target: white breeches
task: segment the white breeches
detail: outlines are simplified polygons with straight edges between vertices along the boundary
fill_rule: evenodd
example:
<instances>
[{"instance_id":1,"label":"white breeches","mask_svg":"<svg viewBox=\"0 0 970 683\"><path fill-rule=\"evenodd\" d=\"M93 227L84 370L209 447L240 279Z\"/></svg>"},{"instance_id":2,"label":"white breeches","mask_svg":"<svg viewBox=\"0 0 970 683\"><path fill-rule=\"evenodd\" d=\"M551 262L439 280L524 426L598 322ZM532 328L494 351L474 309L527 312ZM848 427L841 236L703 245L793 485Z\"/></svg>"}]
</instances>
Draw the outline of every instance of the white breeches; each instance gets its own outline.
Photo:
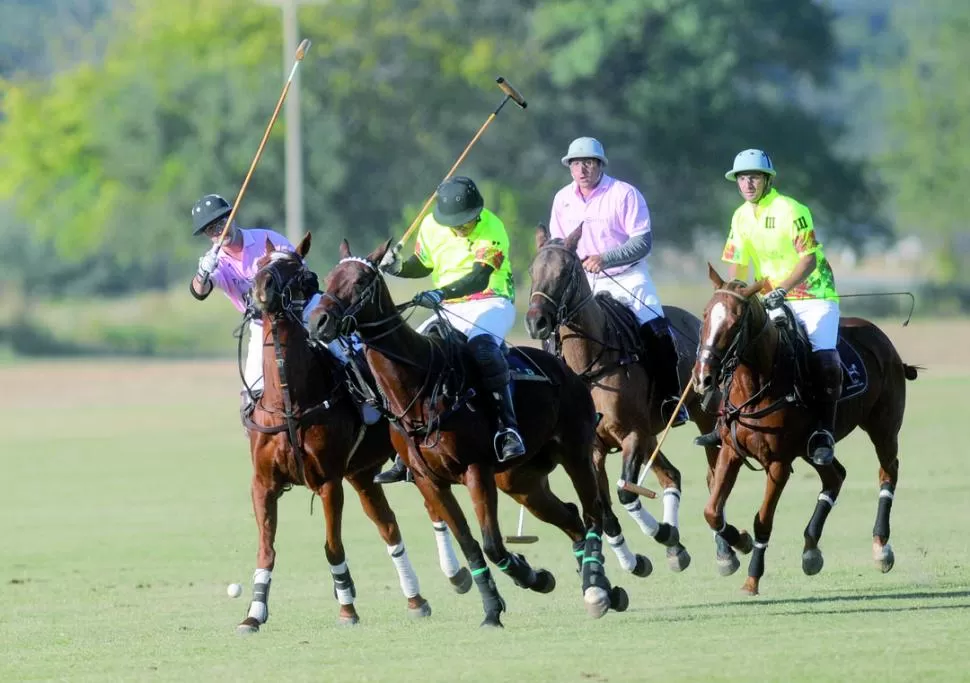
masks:
<instances>
[{"instance_id":1,"label":"white breeches","mask_svg":"<svg viewBox=\"0 0 970 683\"><path fill-rule=\"evenodd\" d=\"M641 325L654 319L663 316L663 311L656 288L650 276L646 259L643 259L626 270L611 278L602 273L596 274L586 272L587 278L594 293L603 292L608 292L616 299L631 309Z\"/></svg>"},{"instance_id":2,"label":"white breeches","mask_svg":"<svg viewBox=\"0 0 970 683\"><path fill-rule=\"evenodd\" d=\"M469 340L482 334L491 334L496 340L496 344L501 344L514 325L515 317L515 308L512 302L502 297L490 297L490 298L442 304L442 314L452 326L466 335ZM436 320L436 316L433 315L418 326L417 331L423 333L432 322Z\"/></svg>"},{"instance_id":3,"label":"white breeches","mask_svg":"<svg viewBox=\"0 0 970 683\"><path fill-rule=\"evenodd\" d=\"M838 302L825 300L790 300L786 302L792 310L796 318L804 327L808 336L813 351L835 349L837 344L840 317L839 306Z\"/></svg>"}]
</instances>

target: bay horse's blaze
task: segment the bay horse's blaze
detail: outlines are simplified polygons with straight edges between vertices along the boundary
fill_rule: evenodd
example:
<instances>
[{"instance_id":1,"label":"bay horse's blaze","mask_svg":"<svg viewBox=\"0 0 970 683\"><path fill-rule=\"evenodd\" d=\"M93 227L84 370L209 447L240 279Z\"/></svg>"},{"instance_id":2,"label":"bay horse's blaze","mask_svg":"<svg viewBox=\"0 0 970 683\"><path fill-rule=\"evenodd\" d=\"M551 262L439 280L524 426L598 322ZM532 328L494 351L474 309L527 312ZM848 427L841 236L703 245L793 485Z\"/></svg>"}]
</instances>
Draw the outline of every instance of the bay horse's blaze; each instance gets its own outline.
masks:
<instances>
[{"instance_id":1,"label":"bay horse's blaze","mask_svg":"<svg viewBox=\"0 0 970 683\"><path fill-rule=\"evenodd\" d=\"M571 540L581 568L586 609L592 616L601 617L607 609L624 610L628 601L622 589L609 585L602 564L602 536L604 509L590 457L595 431L596 414L589 392L579 378L550 355L532 348L520 349L526 359L552 382L522 382L515 387L514 400L527 453L499 464L493 449L491 420L485 403L479 404L465 392L443 391L449 377L467 377L469 387L476 387L476 368L465 347L420 335L408 325L395 305L377 265L390 246L390 240L365 258L353 257L345 239L340 246L341 260L326 278L325 292L310 319L313 336L329 341L356 328L364 342L366 359L392 414L394 447L415 474L415 482L427 505L447 521L467 558L483 600L485 615L483 626L499 626L505 606L486 563L486 557L521 587L544 593L553 590L556 581L549 571L533 569L522 555L508 552L500 532L497 514L497 489L501 489L540 519L559 527ZM564 503L549 488L548 474L559 463L565 468L582 506L582 518L574 505ZM483 547L476 541L450 486L461 483L468 487L482 533Z\"/></svg>"},{"instance_id":2,"label":"bay horse's blaze","mask_svg":"<svg viewBox=\"0 0 970 683\"><path fill-rule=\"evenodd\" d=\"M813 414L794 397L793 373L778 365L781 337L778 328L771 323L758 293L767 283L725 282L709 263L709 274L715 290L706 308L701 337L692 374L696 393L722 392L721 418L718 422L722 445L715 465L710 497L704 516L716 535L718 568L724 576L733 573L740 565L734 549L753 553L743 591L757 595L777 503L791 473L793 460L806 455L806 444L815 422ZM867 391L838 403L835 439L840 440L859 426L866 432L874 446L879 463L879 498L873 534L873 558L880 571L889 572L895 560L890 543L890 514L898 477L898 437L905 410L906 381L916 379L918 367L904 363L890 340L879 328L864 319L848 317L840 320L840 337L850 342L868 369L869 383ZM725 521L724 507L742 463L752 459L763 465L767 476L763 503L754 520L753 538ZM805 459L819 474L822 486L814 512L804 532L803 571L811 576L821 570L824 561L818 545L827 516L837 499L847 471L837 459L827 466L819 466Z\"/></svg>"},{"instance_id":3,"label":"bay horse's blaze","mask_svg":"<svg viewBox=\"0 0 970 683\"><path fill-rule=\"evenodd\" d=\"M268 595L276 558L275 544L278 499L291 485L305 485L321 498L326 525L325 551L333 580L334 594L340 605L338 623L356 623L359 619L355 606L356 589L347 564L342 538L343 478L347 479L357 491L364 511L377 527L396 568L410 616L429 616L431 607L421 595L397 522L380 486L372 479L393 452L386 419L367 428L343 383L338 363L327 349L312 348L301 318L306 301L317 289L316 277L302 263L311 243L308 233L294 253L276 250L270 241L253 284L252 302L263 322L264 346L263 365L264 391L251 416L245 419L249 434L253 470L251 492L259 538L256 568L253 579L253 597L246 617L236 628L241 633L256 632L268 618ZM459 566L441 519L432 516L442 552L442 567L460 593L470 589L471 579L466 569Z\"/></svg>"}]
</instances>

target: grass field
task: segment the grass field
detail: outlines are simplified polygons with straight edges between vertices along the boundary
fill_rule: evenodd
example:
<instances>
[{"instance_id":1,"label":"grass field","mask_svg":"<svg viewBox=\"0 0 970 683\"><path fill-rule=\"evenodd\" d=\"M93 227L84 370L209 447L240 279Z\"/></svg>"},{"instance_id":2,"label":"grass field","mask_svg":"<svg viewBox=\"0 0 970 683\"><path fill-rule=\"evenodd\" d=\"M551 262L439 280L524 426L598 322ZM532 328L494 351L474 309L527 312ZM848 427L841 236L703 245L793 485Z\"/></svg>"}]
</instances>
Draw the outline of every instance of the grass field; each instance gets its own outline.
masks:
<instances>
[{"instance_id":1,"label":"grass field","mask_svg":"<svg viewBox=\"0 0 970 683\"><path fill-rule=\"evenodd\" d=\"M739 591L746 565L730 579L716 576L710 533L703 522L704 464L687 428L675 430L668 451L685 475L681 531L694 560L680 576L666 570L662 549L621 516L633 549L652 557L656 572L644 580L621 574L612 555L606 562L612 580L629 590L631 610L594 621L585 616L568 542L560 533L529 518L525 526L542 540L524 550L531 561L556 573L559 587L549 596L521 591L502 575L496 577L509 608L503 632L480 631L481 605L477 592L455 596L437 566L434 540L416 490L406 485L388 490L434 616L420 623L410 622L387 551L348 487L345 537L363 622L352 629L335 627L336 606L323 550L324 524L307 491L298 488L283 497L269 621L258 635L241 639L232 630L246 612L257 541L248 491L250 457L236 414L236 373L231 363L39 362L0 366L0 414L3 530L0 563L0 680L94 680L573 681L970 681L970 544L965 525L969 484L963 426L969 370L956 349L949 357L939 356L953 330L890 330L909 362L930 365L932 369L909 387L909 409L902 435L901 478L892 518L896 568L883 576L870 563L870 538L877 497L875 457L864 434L853 435L837 449L850 474L821 542L826 562L822 574L809 578L800 571L801 534L814 506L819 481L807 466L798 467L781 503L759 598L743 598ZM748 528L763 488L763 475L744 471L727 510L735 524ZM514 529L518 509L503 497L500 509L506 533ZM245 585L244 598L232 601L224 590L231 581ZM554 488L568 498L563 477Z\"/></svg>"}]
</instances>

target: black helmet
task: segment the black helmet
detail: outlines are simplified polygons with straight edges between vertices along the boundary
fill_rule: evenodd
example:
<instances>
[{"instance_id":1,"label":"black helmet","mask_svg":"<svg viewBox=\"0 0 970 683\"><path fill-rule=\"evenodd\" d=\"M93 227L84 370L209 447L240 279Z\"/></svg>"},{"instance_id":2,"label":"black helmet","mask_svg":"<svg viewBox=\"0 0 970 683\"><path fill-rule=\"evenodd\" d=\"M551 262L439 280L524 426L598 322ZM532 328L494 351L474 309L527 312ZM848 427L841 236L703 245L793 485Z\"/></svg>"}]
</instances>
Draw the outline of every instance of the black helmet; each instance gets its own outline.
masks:
<instances>
[{"instance_id":1,"label":"black helmet","mask_svg":"<svg viewBox=\"0 0 970 683\"><path fill-rule=\"evenodd\" d=\"M228 215L231 211L231 206L228 201L219 195L213 194L207 194L196 202L191 211L193 220L194 230L193 235L197 235L204 231L207 226L216 221Z\"/></svg>"},{"instance_id":2,"label":"black helmet","mask_svg":"<svg viewBox=\"0 0 970 683\"><path fill-rule=\"evenodd\" d=\"M450 227L457 227L470 222L479 216L484 206L484 201L476 185L470 178L462 176L456 176L444 181L437 189L437 200L433 213L434 218L439 224Z\"/></svg>"}]
</instances>

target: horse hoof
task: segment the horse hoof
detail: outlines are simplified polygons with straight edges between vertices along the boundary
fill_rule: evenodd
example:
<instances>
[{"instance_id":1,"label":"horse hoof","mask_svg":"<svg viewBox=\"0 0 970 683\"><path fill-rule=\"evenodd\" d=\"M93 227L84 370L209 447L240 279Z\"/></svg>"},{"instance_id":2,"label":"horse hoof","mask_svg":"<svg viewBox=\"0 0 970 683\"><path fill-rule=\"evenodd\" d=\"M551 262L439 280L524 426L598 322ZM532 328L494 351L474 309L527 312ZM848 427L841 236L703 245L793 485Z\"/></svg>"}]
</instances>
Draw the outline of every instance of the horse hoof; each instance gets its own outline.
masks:
<instances>
[{"instance_id":1,"label":"horse hoof","mask_svg":"<svg viewBox=\"0 0 970 683\"><path fill-rule=\"evenodd\" d=\"M824 561L821 551L817 548L813 548L803 552L802 559L802 568L804 573L809 576L813 576L819 573L823 569Z\"/></svg>"},{"instance_id":2,"label":"horse hoof","mask_svg":"<svg viewBox=\"0 0 970 683\"><path fill-rule=\"evenodd\" d=\"M744 594L751 597L759 595L759 590L758 586L757 581L749 577L742 586L741 591Z\"/></svg>"},{"instance_id":3,"label":"horse hoof","mask_svg":"<svg viewBox=\"0 0 970 683\"><path fill-rule=\"evenodd\" d=\"M673 547L679 544L680 539L679 530L676 526L671 525L667 523L661 523L655 538L658 542L667 547Z\"/></svg>"},{"instance_id":4,"label":"horse hoof","mask_svg":"<svg viewBox=\"0 0 970 683\"><path fill-rule=\"evenodd\" d=\"M720 576L725 577L732 575L740 568L740 561L735 553L732 553L726 556L719 555L716 557L717 569Z\"/></svg>"},{"instance_id":5,"label":"horse hoof","mask_svg":"<svg viewBox=\"0 0 970 683\"><path fill-rule=\"evenodd\" d=\"M610 608L617 612L623 612L627 610L629 606L629 598L627 592L621 587L616 586L611 589L609 594L610 602Z\"/></svg>"},{"instance_id":6,"label":"horse hoof","mask_svg":"<svg viewBox=\"0 0 970 683\"><path fill-rule=\"evenodd\" d=\"M876 566L883 573L887 573L892 570L895 560L894 553L890 544L887 544L878 550L874 549L874 553L873 555Z\"/></svg>"},{"instance_id":7,"label":"horse hoof","mask_svg":"<svg viewBox=\"0 0 970 683\"><path fill-rule=\"evenodd\" d=\"M691 557L686 548L682 545L678 545L667 549L666 554L667 562L670 569L675 572L681 572L688 568L691 562Z\"/></svg>"},{"instance_id":8,"label":"horse hoof","mask_svg":"<svg viewBox=\"0 0 970 683\"><path fill-rule=\"evenodd\" d=\"M536 581L530 588L535 592L546 594L552 592L556 586L556 580L554 575L546 569L537 569L535 573L536 575Z\"/></svg>"},{"instance_id":9,"label":"horse hoof","mask_svg":"<svg viewBox=\"0 0 970 683\"><path fill-rule=\"evenodd\" d=\"M429 603L426 599L419 607L408 607L407 612L407 616L412 619L418 619L432 616L432 610Z\"/></svg>"},{"instance_id":10,"label":"horse hoof","mask_svg":"<svg viewBox=\"0 0 970 683\"><path fill-rule=\"evenodd\" d=\"M499 614L491 614L487 613L485 618L480 625L481 628L504 628L504 625L501 623Z\"/></svg>"},{"instance_id":11,"label":"horse hoof","mask_svg":"<svg viewBox=\"0 0 970 683\"><path fill-rule=\"evenodd\" d=\"M457 594L465 594L471 589L473 582L471 574L467 567L461 567L455 575L449 578L449 580Z\"/></svg>"},{"instance_id":12,"label":"horse hoof","mask_svg":"<svg viewBox=\"0 0 970 683\"><path fill-rule=\"evenodd\" d=\"M638 577L644 578L649 576L653 570L653 566L650 560L645 556L638 554L636 556L636 563L634 567L631 571L632 574Z\"/></svg>"},{"instance_id":13,"label":"horse hoof","mask_svg":"<svg viewBox=\"0 0 970 683\"><path fill-rule=\"evenodd\" d=\"M753 549L753 540L750 534L746 531L742 531L740 534L740 539L738 544L735 549L745 555L749 554Z\"/></svg>"},{"instance_id":14,"label":"horse hoof","mask_svg":"<svg viewBox=\"0 0 970 683\"><path fill-rule=\"evenodd\" d=\"M260 627L260 623L255 619L251 617L247 617L246 619L236 626L235 631L237 635L245 635L257 633Z\"/></svg>"},{"instance_id":15,"label":"horse hoof","mask_svg":"<svg viewBox=\"0 0 970 683\"><path fill-rule=\"evenodd\" d=\"M587 588L584 592L584 602L586 611L592 618L596 619L600 618L608 611L611 602L609 592L603 588L594 586Z\"/></svg>"},{"instance_id":16,"label":"horse hoof","mask_svg":"<svg viewBox=\"0 0 970 683\"><path fill-rule=\"evenodd\" d=\"M359 616L356 614L351 615L339 615L337 619L337 626L344 627L354 626L358 624L360 620Z\"/></svg>"}]
</instances>

